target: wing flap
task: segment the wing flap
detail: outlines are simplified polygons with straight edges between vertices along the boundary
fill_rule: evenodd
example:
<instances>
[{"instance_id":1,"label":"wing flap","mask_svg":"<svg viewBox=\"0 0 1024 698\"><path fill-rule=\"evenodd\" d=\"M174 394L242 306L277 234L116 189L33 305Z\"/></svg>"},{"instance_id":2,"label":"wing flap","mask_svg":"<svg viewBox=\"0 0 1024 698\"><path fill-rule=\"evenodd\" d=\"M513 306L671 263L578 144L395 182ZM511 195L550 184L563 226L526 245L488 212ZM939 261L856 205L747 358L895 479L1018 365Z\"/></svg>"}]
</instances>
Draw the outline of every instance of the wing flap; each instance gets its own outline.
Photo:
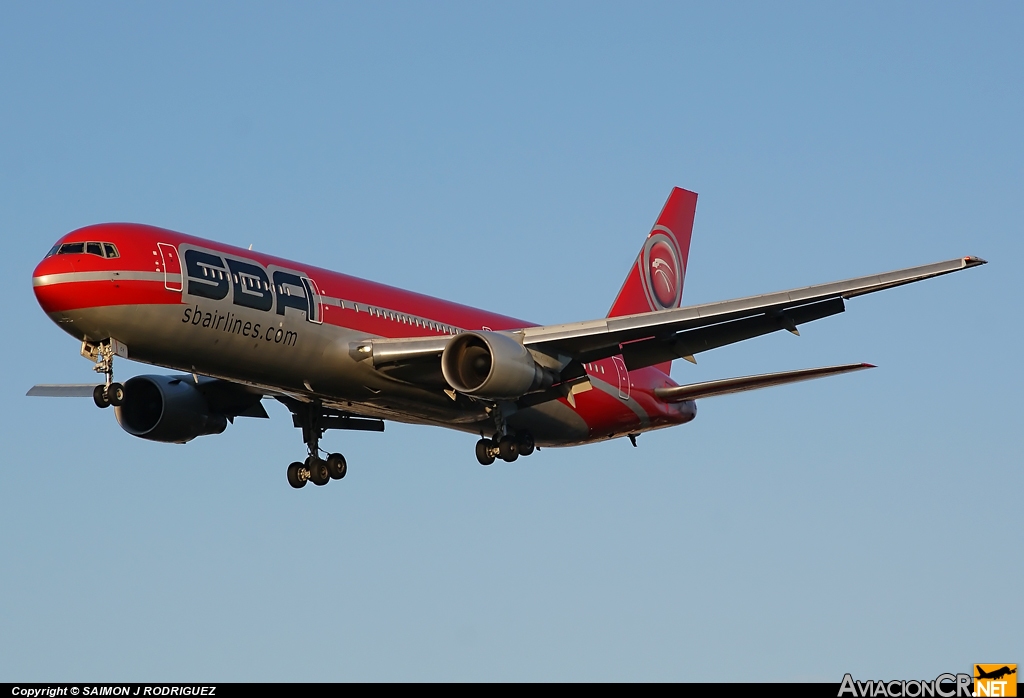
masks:
<instances>
[{"instance_id":1,"label":"wing flap","mask_svg":"<svg viewBox=\"0 0 1024 698\"><path fill-rule=\"evenodd\" d=\"M674 387L655 389L655 396L664 402L673 403L747 391L814 379L876 367L866 363L859 363L772 373L710 381Z\"/></svg>"},{"instance_id":2,"label":"wing flap","mask_svg":"<svg viewBox=\"0 0 1024 698\"><path fill-rule=\"evenodd\" d=\"M788 330L795 333L799 325L843 312L846 305L841 297L807 305L730 321L680 332L667 338L652 338L622 345L621 353L628 370L634 370L677 358L691 357L699 353L781 330ZM604 351L612 356L618 350L611 348ZM594 361L603 357L585 358L584 361Z\"/></svg>"}]
</instances>

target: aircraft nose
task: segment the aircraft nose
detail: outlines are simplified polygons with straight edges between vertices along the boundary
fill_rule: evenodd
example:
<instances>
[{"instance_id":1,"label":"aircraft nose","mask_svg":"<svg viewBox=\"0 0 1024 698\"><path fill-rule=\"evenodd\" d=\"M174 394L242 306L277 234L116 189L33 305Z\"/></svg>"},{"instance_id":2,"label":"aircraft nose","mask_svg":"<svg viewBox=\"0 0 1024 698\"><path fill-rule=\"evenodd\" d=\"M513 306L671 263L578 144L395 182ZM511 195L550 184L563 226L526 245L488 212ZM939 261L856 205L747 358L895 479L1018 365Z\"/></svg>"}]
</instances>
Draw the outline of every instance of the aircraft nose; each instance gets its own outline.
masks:
<instances>
[{"instance_id":1,"label":"aircraft nose","mask_svg":"<svg viewBox=\"0 0 1024 698\"><path fill-rule=\"evenodd\" d=\"M75 271L70 255L54 255L43 259L34 269L32 280L34 293L41 307L48 313L57 311L66 305L61 288L62 277ZM68 284L62 284L68 289Z\"/></svg>"}]
</instances>

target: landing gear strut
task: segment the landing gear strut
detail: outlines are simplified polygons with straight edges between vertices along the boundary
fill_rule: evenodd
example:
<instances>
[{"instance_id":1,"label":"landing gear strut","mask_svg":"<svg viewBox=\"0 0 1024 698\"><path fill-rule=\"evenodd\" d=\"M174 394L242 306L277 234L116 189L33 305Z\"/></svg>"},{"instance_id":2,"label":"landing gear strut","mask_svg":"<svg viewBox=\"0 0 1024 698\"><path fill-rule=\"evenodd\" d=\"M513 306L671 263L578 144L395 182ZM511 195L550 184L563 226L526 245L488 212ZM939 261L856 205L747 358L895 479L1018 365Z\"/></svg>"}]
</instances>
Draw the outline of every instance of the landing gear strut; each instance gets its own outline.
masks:
<instances>
[{"instance_id":1,"label":"landing gear strut","mask_svg":"<svg viewBox=\"0 0 1024 698\"><path fill-rule=\"evenodd\" d=\"M301 405L299 409L293 411L293 422L302 429L303 440L307 447L308 455L303 463L292 463L288 469L288 481L293 487L300 488L304 486L307 480L318 486L326 485L332 478L326 461L320 458L319 441L326 429L320 424L320 418L322 414L322 405L318 402L307 405Z\"/></svg>"},{"instance_id":2,"label":"landing gear strut","mask_svg":"<svg viewBox=\"0 0 1024 698\"><path fill-rule=\"evenodd\" d=\"M83 341L82 355L95 361L94 371L104 374L105 380L104 385L97 385L93 392L94 403L101 408L105 408L111 405L119 406L124 402L125 393L123 385L113 381L113 359L117 355L113 345L115 340L111 340L105 343L94 345Z\"/></svg>"},{"instance_id":3,"label":"landing gear strut","mask_svg":"<svg viewBox=\"0 0 1024 698\"><path fill-rule=\"evenodd\" d=\"M375 431L384 431L384 424L381 420L357 417L324 407L318 400L311 403L306 403L288 398L278 398L293 412L293 425L302 429L303 440L307 447L308 457L302 462L294 462L287 468L287 478L290 485L295 488L302 488L308 480L321 487L332 480L341 480L347 475L347 461L341 453L332 453L321 459L319 441L328 429L341 429Z\"/></svg>"},{"instance_id":4,"label":"landing gear strut","mask_svg":"<svg viewBox=\"0 0 1024 698\"><path fill-rule=\"evenodd\" d=\"M478 462L484 466L490 466L498 457L507 462L514 462L520 456L530 456L536 448L532 435L528 431L514 432L508 426L505 418L515 412L515 407L506 402L499 402L488 410L494 422L496 432L493 438L487 438L481 433L481 439L477 442L475 451Z\"/></svg>"}]
</instances>

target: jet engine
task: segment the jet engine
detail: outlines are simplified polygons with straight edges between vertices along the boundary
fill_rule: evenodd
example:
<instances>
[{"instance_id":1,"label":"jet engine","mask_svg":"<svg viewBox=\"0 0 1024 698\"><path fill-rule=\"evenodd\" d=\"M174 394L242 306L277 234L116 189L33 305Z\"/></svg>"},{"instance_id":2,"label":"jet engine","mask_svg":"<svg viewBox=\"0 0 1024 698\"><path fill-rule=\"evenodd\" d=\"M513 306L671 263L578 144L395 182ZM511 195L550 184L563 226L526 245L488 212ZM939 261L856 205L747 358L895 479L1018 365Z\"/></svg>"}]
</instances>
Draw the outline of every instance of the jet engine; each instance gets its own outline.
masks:
<instances>
[{"instance_id":1,"label":"jet engine","mask_svg":"<svg viewBox=\"0 0 1024 698\"><path fill-rule=\"evenodd\" d=\"M176 376L146 375L132 378L124 383L125 396L122 404L114 409L119 425L131 435L149 440L168 443L185 443L201 435L219 434L227 428L227 417L223 414L212 411L204 396L189 380Z\"/></svg>"},{"instance_id":2,"label":"jet engine","mask_svg":"<svg viewBox=\"0 0 1024 698\"><path fill-rule=\"evenodd\" d=\"M450 386L460 393L488 398L517 398L529 392L546 388L552 384L555 377L552 372L538 365L528 350L520 343L506 334L487 331L460 333L449 342L442 353L441 362L443 376Z\"/></svg>"}]
</instances>

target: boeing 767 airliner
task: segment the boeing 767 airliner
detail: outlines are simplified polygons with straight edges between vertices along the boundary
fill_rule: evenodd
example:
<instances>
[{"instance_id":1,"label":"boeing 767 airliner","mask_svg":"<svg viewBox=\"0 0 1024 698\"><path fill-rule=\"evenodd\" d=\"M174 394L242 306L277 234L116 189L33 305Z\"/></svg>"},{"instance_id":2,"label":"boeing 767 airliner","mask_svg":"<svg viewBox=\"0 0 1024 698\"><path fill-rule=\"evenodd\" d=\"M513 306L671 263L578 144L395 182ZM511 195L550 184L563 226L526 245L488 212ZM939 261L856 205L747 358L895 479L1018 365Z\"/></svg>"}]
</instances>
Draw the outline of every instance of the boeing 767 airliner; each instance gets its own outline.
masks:
<instances>
[{"instance_id":1,"label":"boeing 767 airliner","mask_svg":"<svg viewBox=\"0 0 1024 698\"><path fill-rule=\"evenodd\" d=\"M33 271L33 288L41 307L57 325L81 342L81 351L106 378L101 385L35 385L28 395L90 396L101 409L112 405L119 425L134 437L180 444L199 436L220 433L237 417L268 417L261 400L271 396L288 407L306 445L309 457L287 467L287 481L296 488L343 478L348 468L343 455L322 453L319 442L326 429L384 430L384 419L446 427L479 435L475 457L484 465L530 455L539 446L570 446L626 436L634 443L639 433L692 421L697 399L871 368L870 364L850 364L678 385L670 377L671 361L782 329L798 335L798 325L842 312L850 298L984 264L984 259L968 257L859 278L697 306L680 307L697 198L695 192L674 188L605 318L559 325L543 326L263 254L144 225L114 222L81 228L62 237ZM161 366L180 373L137 376L121 384L112 380L115 356Z\"/></svg>"}]
</instances>

